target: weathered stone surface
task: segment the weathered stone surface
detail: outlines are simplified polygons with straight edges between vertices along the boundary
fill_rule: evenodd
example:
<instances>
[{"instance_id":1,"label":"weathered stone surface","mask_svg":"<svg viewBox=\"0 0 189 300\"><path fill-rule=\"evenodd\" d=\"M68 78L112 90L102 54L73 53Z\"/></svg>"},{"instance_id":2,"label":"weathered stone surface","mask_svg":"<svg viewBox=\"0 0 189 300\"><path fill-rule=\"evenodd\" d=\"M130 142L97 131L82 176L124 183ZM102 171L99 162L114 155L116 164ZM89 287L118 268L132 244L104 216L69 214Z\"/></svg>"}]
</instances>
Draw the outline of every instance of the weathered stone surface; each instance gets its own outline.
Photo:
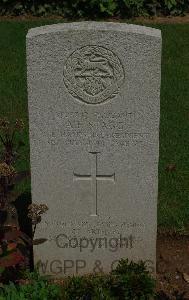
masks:
<instances>
[{"instance_id":1,"label":"weathered stone surface","mask_svg":"<svg viewBox=\"0 0 189 300\"><path fill-rule=\"evenodd\" d=\"M32 179L32 192L33 202L46 203L50 209L37 229L37 237L47 238L48 242L34 248L35 261L44 263L42 271L60 276L69 274L108 271L115 266L117 260L123 257L135 260L141 259L147 261L151 268L155 268L156 252L156 236L158 173L159 115L161 53L161 35L159 30L134 25L90 22L61 24L31 29L27 36L27 56L31 157Z\"/></svg>"}]
</instances>

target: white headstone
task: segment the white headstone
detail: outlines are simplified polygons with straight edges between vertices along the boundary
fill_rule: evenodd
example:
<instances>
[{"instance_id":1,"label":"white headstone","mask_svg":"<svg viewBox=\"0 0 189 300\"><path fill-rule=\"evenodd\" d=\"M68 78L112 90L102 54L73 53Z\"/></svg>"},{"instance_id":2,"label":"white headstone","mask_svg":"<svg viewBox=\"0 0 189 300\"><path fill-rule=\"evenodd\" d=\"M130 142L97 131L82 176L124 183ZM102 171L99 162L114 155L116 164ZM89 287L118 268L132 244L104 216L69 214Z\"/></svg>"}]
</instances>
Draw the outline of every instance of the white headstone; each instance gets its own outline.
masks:
<instances>
[{"instance_id":1,"label":"white headstone","mask_svg":"<svg viewBox=\"0 0 189 300\"><path fill-rule=\"evenodd\" d=\"M107 272L116 266L116 262L121 258L127 258L134 261L143 260L155 271L156 257L157 198L158 184L159 122L161 55L161 34L159 30L135 25L94 22L83 22L79 23L61 24L31 29L27 36L27 56L30 132L32 184L32 198L34 203L47 203L49 210L37 229L37 238L48 238L47 242L34 248L35 262L40 264L42 272L59 276L102 271Z\"/></svg>"}]
</instances>

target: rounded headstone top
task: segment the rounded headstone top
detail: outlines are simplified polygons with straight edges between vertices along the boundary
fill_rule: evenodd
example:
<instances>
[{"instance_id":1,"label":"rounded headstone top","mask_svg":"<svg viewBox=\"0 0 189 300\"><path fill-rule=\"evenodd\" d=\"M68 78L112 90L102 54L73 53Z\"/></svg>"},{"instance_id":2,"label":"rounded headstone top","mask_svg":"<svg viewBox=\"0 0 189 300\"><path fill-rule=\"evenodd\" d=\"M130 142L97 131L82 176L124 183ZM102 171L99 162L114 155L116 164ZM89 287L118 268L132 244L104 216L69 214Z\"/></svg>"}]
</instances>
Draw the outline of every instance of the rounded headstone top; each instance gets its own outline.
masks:
<instances>
[{"instance_id":1,"label":"rounded headstone top","mask_svg":"<svg viewBox=\"0 0 189 300\"><path fill-rule=\"evenodd\" d=\"M63 31L72 31L76 30L81 31L79 30L86 31L94 30L101 31L118 31L131 33L136 34L147 35L152 36L157 38L161 38L161 32L160 30L149 27L137 25L109 22L108 22L83 21L85 22L60 23L60 24L49 25L33 28L28 31L27 38L31 38L39 35L50 34Z\"/></svg>"}]
</instances>

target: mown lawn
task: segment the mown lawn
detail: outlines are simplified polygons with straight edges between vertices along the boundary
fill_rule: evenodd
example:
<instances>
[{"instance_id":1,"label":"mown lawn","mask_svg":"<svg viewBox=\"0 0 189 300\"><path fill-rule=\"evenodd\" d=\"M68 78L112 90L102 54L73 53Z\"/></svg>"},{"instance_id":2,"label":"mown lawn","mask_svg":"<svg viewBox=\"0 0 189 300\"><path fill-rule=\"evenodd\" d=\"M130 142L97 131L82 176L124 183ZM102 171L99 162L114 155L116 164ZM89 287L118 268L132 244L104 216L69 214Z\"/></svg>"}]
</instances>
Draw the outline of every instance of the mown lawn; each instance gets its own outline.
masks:
<instances>
[{"instance_id":1,"label":"mown lawn","mask_svg":"<svg viewBox=\"0 0 189 300\"><path fill-rule=\"evenodd\" d=\"M186 230L189 224L189 24L171 24L161 25L157 24L152 26L162 30L163 38L162 73L161 100L160 148L159 181L159 199L158 220L159 226L180 230ZM33 21L0 21L0 116L10 116L10 118L15 118L22 117L27 125L24 135L26 145L25 149L26 159L19 163L19 168L22 169L29 166L29 149L28 126L27 98L26 75L25 38L29 28L51 23L60 22L56 20Z\"/></svg>"}]
</instances>

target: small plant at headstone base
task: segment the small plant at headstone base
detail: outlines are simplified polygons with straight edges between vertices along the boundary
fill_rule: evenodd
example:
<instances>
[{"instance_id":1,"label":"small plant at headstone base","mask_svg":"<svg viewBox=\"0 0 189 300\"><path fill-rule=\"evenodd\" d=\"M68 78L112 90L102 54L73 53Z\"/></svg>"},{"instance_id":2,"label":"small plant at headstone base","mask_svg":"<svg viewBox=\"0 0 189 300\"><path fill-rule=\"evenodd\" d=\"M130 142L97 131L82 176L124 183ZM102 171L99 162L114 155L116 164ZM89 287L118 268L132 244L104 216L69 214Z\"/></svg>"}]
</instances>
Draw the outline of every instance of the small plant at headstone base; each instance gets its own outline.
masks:
<instances>
[{"instance_id":1,"label":"small plant at headstone base","mask_svg":"<svg viewBox=\"0 0 189 300\"><path fill-rule=\"evenodd\" d=\"M46 241L47 240L42 238L40 239L36 239L34 240L35 233L37 225L38 224L41 222L41 217L48 209L47 205L43 204L39 204L33 203L28 207L28 217L31 219L33 228L32 235L33 245L37 245L42 243Z\"/></svg>"},{"instance_id":2,"label":"small plant at headstone base","mask_svg":"<svg viewBox=\"0 0 189 300\"><path fill-rule=\"evenodd\" d=\"M20 157L20 149L25 145L20 138L20 136L24 128L23 120L17 120L12 123L6 118L0 120L0 197L0 278L1 282L15 281L19 279L25 268L29 268L29 256L32 245L41 243L46 240L42 239L36 241L33 239L34 235L31 238L19 230L19 227L17 211L14 205L14 203L21 193L16 190L15 188L18 183L30 175L28 171L17 172L14 166L17 161ZM39 205L39 210L37 212L40 216L37 217L35 227L41 220L41 216L48 208L44 205Z\"/></svg>"},{"instance_id":3,"label":"small plant at headstone base","mask_svg":"<svg viewBox=\"0 0 189 300\"><path fill-rule=\"evenodd\" d=\"M156 294L154 293L155 287L155 281L150 274L146 267L145 263L141 261L137 263L127 260L121 259L118 264L115 270L112 271L112 275L115 276L112 285L112 289L115 294L119 293L119 299L133 299L139 300L146 299L152 299L150 298Z\"/></svg>"},{"instance_id":4,"label":"small plant at headstone base","mask_svg":"<svg viewBox=\"0 0 189 300\"><path fill-rule=\"evenodd\" d=\"M122 259L115 270L109 274L95 274L80 276L75 276L64 278L60 281L56 279L53 279L47 276L41 276L37 270L31 273L27 273L23 284L17 285L13 284L9 285L4 285L0 290L0 300L9 299L30 299L39 300L43 299L70 300L126 300L148 300L155 299L155 281L147 270L144 263L140 262L138 264Z\"/></svg>"},{"instance_id":5,"label":"small plant at headstone base","mask_svg":"<svg viewBox=\"0 0 189 300\"><path fill-rule=\"evenodd\" d=\"M19 282L20 278L25 278L24 274L25 270L29 270L29 253L33 245L38 245L43 243L47 240L42 238L40 239L34 239L34 237L36 226L41 220L41 215L48 209L46 205L42 204L38 205L33 203L29 209L28 216L32 218L32 223L34 227L33 233L31 238L27 235L19 230L20 229L13 226L0 226L0 278L1 282L15 281ZM35 209L36 215L32 210L33 206Z\"/></svg>"},{"instance_id":6,"label":"small plant at headstone base","mask_svg":"<svg viewBox=\"0 0 189 300\"><path fill-rule=\"evenodd\" d=\"M9 299L14 300L29 300L27 299L34 300L60 300L62 299L61 294L61 287L52 283L49 283L48 277L40 276L37 271L34 272L30 273L29 272L27 278L24 283L24 284L17 285L13 283L11 283L8 285L3 285L0 289L0 300L5 300Z\"/></svg>"},{"instance_id":7,"label":"small plant at headstone base","mask_svg":"<svg viewBox=\"0 0 189 300\"><path fill-rule=\"evenodd\" d=\"M63 293L63 300L81 299L84 300L95 300L99 299L106 300L114 300L119 299L114 297L111 293L110 280L110 276L108 275L87 275L85 276L77 276L69 277L64 281L62 295Z\"/></svg>"},{"instance_id":8,"label":"small plant at headstone base","mask_svg":"<svg viewBox=\"0 0 189 300\"><path fill-rule=\"evenodd\" d=\"M0 120L0 173L0 226L12 226L17 228L19 227L17 215L17 212L13 203L17 198L20 194L20 192L15 191L15 185L27 177L28 177L29 173L28 171L20 172L15 171L14 163L18 160L20 149L25 145L20 139L20 135L24 127L22 120L17 120L13 123L10 122L5 118Z\"/></svg>"},{"instance_id":9,"label":"small plant at headstone base","mask_svg":"<svg viewBox=\"0 0 189 300\"><path fill-rule=\"evenodd\" d=\"M29 259L28 261L29 253L29 248L31 244L30 238L18 229L13 227L7 226L2 226L0 229L0 237L1 235L0 244L0 281L3 283L7 283L10 281L17 281L22 275L24 271L29 265Z\"/></svg>"},{"instance_id":10,"label":"small plant at headstone base","mask_svg":"<svg viewBox=\"0 0 189 300\"><path fill-rule=\"evenodd\" d=\"M28 263L28 251L26 251L30 243L30 239L23 233L19 229L17 213L16 209L13 203L17 199L20 194L19 192L15 191L15 185L21 181L29 175L29 172L16 172L14 165L19 156L20 148L24 146L24 143L19 138L24 126L22 120L17 120L12 123L8 121L9 120L5 118L0 120L0 147L1 151L0 156L0 266L1 270L0 275L1 281L9 280L9 278L15 279L18 275L21 266ZM27 247L24 247L26 243Z\"/></svg>"},{"instance_id":11,"label":"small plant at headstone base","mask_svg":"<svg viewBox=\"0 0 189 300\"><path fill-rule=\"evenodd\" d=\"M63 285L63 299L66 300L80 299L87 300L95 300L99 299L110 300L149 300L154 299L155 293L155 281L152 277L149 272L146 268L145 263L141 262L138 263L130 262L127 260L122 259L119 263L116 269L107 275L103 274L98 275L82 276L74 276L66 279Z\"/></svg>"}]
</instances>

